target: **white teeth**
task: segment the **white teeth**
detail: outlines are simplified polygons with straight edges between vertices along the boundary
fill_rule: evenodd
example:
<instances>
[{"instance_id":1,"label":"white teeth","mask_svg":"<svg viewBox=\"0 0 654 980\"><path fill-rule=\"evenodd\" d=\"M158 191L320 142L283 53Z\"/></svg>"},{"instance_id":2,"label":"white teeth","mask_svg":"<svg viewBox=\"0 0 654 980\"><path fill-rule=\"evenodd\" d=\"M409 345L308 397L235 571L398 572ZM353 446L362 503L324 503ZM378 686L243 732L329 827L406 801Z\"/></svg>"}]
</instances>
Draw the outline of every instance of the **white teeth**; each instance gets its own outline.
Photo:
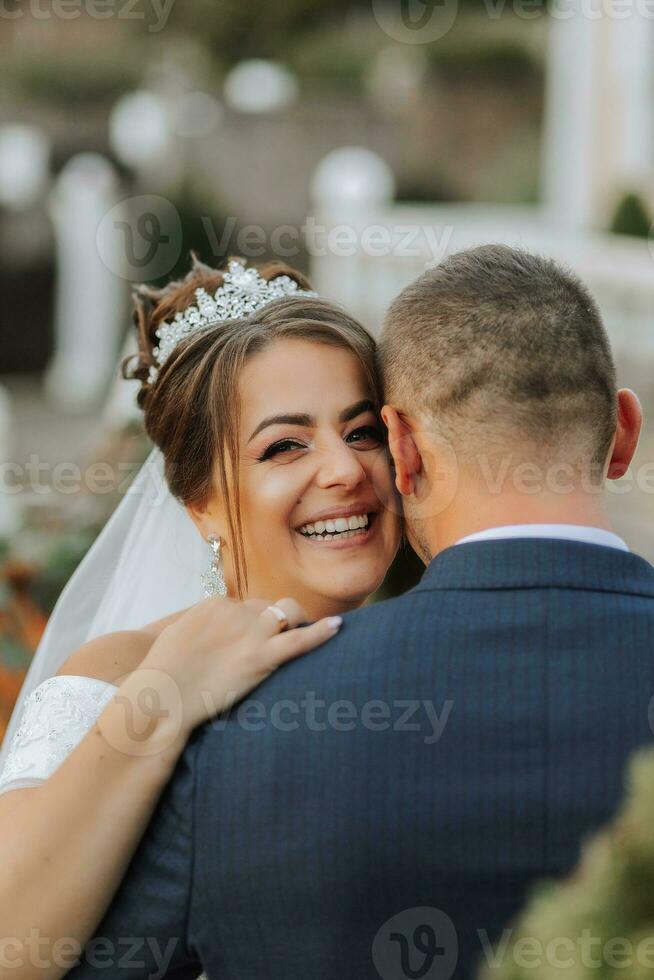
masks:
<instances>
[{"instance_id":1,"label":"white teeth","mask_svg":"<svg viewBox=\"0 0 654 980\"><path fill-rule=\"evenodd\" d=\"M318 536L322 540L330 540L337 535L341 538L347 538L359 533L360 530L368 527L369 523L368 514L354 515L348 517L338 517L304 525L298 530L306 536L317 538Z\"/></svg>"}]
</instances>

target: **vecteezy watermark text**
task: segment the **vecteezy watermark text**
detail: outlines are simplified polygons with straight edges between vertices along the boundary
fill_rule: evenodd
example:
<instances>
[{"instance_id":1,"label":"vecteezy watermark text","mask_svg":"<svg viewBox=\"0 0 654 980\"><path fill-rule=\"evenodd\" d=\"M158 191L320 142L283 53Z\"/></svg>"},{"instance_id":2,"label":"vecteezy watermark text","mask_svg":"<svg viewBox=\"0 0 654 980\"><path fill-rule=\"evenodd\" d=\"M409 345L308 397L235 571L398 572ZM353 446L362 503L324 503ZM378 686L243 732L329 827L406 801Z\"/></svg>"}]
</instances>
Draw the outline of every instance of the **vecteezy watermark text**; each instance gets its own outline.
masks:
<instances>
[{"instance_id":1,"label":"vecteezy watermark text","mask_svg":"<svg viewBox=\"0 0 654 980\"><path fill-rule=\"evenodd\" d=\"M167 976L174 951L180 942L180 938L169 938L163 950L157 937L121 937L115 941L97 935L84 946L84 963L95 969L107 970L112 967L119 970L150 970L154 967L155 972L148 972L147 976L153 980ZM0 939L0 969L8 971L15 970L17 979L27 965L40 969L49 970L56 968L69 970L78 964L82 953L81 943L74 937L60 937L53 939L42 935L39 929L32 927L27 937L4 937Z\"/></svg>"},{"instance_id":2,"label":"vecteezy watermark text","mask_svg":"<svg viewBox=\"0 0 654 980\"><path fill-rule=\"evenodd\" d=\"M370 699L360 704L350 699L342 698L328 701L311 690L306 691L299 700L288 698L275 700L269 704L251 697L241 701L230 712L224 712L211 691L204 689L200 693L207 719L205 724L213 730L223 731L226 727L235 725L243 731L256 733L269 729L284 733L299 732L306 733L351 732L356 729L376 733L416 733L425 745L432 746L442 738L455 702L450 699L437 706L431 700L418 698ZM115 701L123 709L124 721L117 727L102 717L98 725L106 741L119 751L128 755L156 755L169 748L181 732L184 721L184 712L181 695L174 679L164 671L150 669L139 674L145 674L136 704L128 697L116 696ZM226 700L235 705L240 697L238 691L229 691ZM164 721L163 730L156 729L160 720Z\"/></svg>"},{"instance_id":3,"label":"vecteezy watermark text","mask_svg":"<svg viewBox=\"0 0 654 980\"><path fill-rule=\"evenodd\" d=\"M282 699L268 705L251 697L241 703L232 715L239 727L246 731L257 732L269 726L278 731L291 732L301 730L315 732L335 731L350 732L358 727L372 732L424 732L423 741L426 745L436 744L442 736L454 705L453 700L444 700L439 708L430 700L413 698L391 700L371 699L360 705L349 699L339 699L329 702L316 696L316 691L307 691L300 700ZM211 719L209 725L220 730L227 726L229 715L220 715ZM202 695L208 713L215 712L209 691Z\"/></svg>"},{"instance_id":4,"label":"vecteezy watermark text","mask_svg":"<svg viewBox=\"0 0 654 980\"><path fill-rule=\"evenodd\" d=\"M221 259L228 254L237 254L249 260L258 260L270 253L283 260L295 259L307 252L314 258L364 256L423 259L425 268L435 265L447 255L455 226L405 222L377 223L367 221L326 223L309 214L301 225L281 224L269 229L257 224L241 225L237 216L227 216L219 227L210 215L200 217L208 254ZM103 217L97 228L96 249L105 266L118 277L143 281L167 275L179 260L183 247L182 222L174 203L159 195L140 195L125 199L112 207Z\"/></svg>"},{"instance_id":5,"label":"vecteezy watermark text","mask_svg":"<svg viewBox=\"0 0 654 980\"><path fill-rule=\"evenodd\" d=\"M423 224L401 223L388 225L376 223L359 225L343 223L328 226L317 221L314 216L307 216L302 226L282 225L275 228L268 234L261 226L249 225L237 229L237 220L232 217L228 218L219 237L210 218L203 218L202 222L208 241L215 255L223 255L233 237L239 253L248 258L260 258L269 250L282 259L299 255L304 247L312 257L350 257L359 254L375 257L425 257L426 265L436 264L445 257L454 229L451 225L439 226Z\"/></svg>"},{"instance_id":6,"label":"vecteezy watermark text","mask_svg":"<svg viewBox=\"0 0 654 980\"><path fill-rule=\"evenodd\" d=\"M543 938L510 928L505 929L492 942L487 929L476 929L480 954L491 969L511 973L511 967L532 971L553 970L626 970L636 967L650 970L654 969L654 935L639 935L635 937L601 934L586 926L574 933L554 935ZM371 951L373 963L382 980L401 980L419 976L428 980L447 980L454 973L459 959L459 940L454 922L446 912L436 907L417 906L403 909L384 922L375 935Z\"/></svg>"},{"instance_id":7,"label":"vecteezy watermark text","mask_svg":"<svg viewBox=\"0 0 654 980\"><path fill-rule=\"evenodd\" d=\"M141 469L140 462L123 461L116 464L101 460L94 461L83 467L76 462L60 460L54 463L33 453L23 462L8 460L0 463L0 495L16 496L26 492L39 496L61 495L67 497L79 493L98 495L117 494L146 494L153 507L167 500L168 491L163 479L152 469L149 480L135 483L134 479ZM481 484L490 496L497 496L508 490L529 496L545 492L566 495L578 489L593 495L608 493L620 496L636 492L649 495L654 493L654 461L644 461L637 466L631 466L619 480L604 480L596 464L578 466L562 461L543 464L533 461L516 461L510 453L496 461L481 453L476 459Z\"/></svg>"},{"instance_id":8,"label":"vecteezy watermark text","mask_svg":"<svg viewBox=\"0 0 654 980\"><path fill-rule=\"evenodd\" d=\"M578 17L593 22L602 19L610 21L622 21L636 16L642 20L654 20L654 0L552 0L546 3L541 0L482 0L479 10L484 11L490 20L497 21L507 13L517 18L528 21L546 17L550 20L567 21ZM377 23L384 33L395 41L411 45L432 44L446 36L455 24L459 11L459 0L371 0L373 14Z\"/></svg>"},{"instance_id":9,"label":"vecteezy watermark text","mask_svg":"<svg viewBox=\"0 0 654 980\"><path fill-rule=\"evenodd\" d=\"M148 33L157 33L166 26L175 0L20 0L16 3L9 0L0 0L0 20L16 20L26 16L34 21L75 20L83 14L91 19L100 20L116 19L126 21L140 21L146 24Z\"/></svg>"},{"instance_id":10,"label":"vecteezy watermark text","mask_svg":"<svg viewBox=\"0 0 654 980\"><path fill-rule=\"evenodd\" d=\"M74 462L61 460L55 463L41 459L38 454L32 453L25 462L7 461L0 463L0 494L15 496L26 492L45 497L57 494L68 496L80 493L89 493L95 495L120 494L148 494L152 505L162 504L167 497L167 489L162 479L157 479L157 474L150 470L151 479L133 486L134 477L141 471L141 464L137 462L122 461L116 464L100 460L94 461L83 467Z\"/></svg>"},{"instance_id":11,"label":"vecteezy watermark text","mask_svg":"<svg viewBox=\"0 0 654 980\"><path fill-rule=\"evenodd\" d=\"M504 929L499 940L492 944L486 930L477 930L486 961L495 969L508 961L524 969L535 969L546 965L556 970L568 970L580 964L586 969L619 969L632 968L636 965L650 969L654 969L654 936L643 936L636 942L627 937L617 936L595 935L590 928L583 928L578 935L553 936L546 940L533 936L519 934L512 943L513 929Z\"/></svg>"}]
</instances>

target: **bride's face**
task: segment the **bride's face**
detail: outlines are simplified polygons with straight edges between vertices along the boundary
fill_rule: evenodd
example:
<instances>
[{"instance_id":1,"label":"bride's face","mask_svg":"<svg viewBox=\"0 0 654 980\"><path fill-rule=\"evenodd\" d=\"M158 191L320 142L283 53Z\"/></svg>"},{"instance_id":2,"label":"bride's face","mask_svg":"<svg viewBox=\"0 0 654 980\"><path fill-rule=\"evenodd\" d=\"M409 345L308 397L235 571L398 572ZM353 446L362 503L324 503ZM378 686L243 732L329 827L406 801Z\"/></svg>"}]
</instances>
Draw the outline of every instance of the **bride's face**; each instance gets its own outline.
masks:
<instances>
[{"instance_id":1,"label":"bride's face","mask_svg":"<svg viewBox=\"0 0 654 980\"><path fill-rule=\"evenodd\" d=\"M375 413L363 370L353 352L308 340L283 338L250 358L241 373L239 389L241 409L239 477L248 595L274 599L293 595L313 617L358 606L381 584L400 542L400 522L382 422ZM231 575L229 548L225 549L228 584Z\"/></svg>"}]
</instances>

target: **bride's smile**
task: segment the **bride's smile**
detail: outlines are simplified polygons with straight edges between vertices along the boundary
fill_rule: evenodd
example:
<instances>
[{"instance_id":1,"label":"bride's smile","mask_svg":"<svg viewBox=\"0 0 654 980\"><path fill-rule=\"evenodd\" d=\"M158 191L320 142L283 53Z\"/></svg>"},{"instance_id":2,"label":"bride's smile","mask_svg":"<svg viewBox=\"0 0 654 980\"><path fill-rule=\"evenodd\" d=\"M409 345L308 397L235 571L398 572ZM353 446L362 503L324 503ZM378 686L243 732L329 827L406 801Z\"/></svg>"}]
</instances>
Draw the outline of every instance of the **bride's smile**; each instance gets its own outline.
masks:
<instances>
[{"instance_id":1,"label":"bride's smile","mask_svg":"<svg viewBox=\"0 0 654 980\"><path fill-rule=\"evenodd\" d=\"M367 543L372 535L376 513L376 508L368 510L366 503L352 505L346 508L313 517L303 525L295 530L310 542L322 544L329 544L330 548L347 547L355 547Z\"/></svg>"},{"instance_id":2,"label":"bride's smile","mask_svg":"<svg viewBox=\"0 0 654 980\"><path fill-rule=\"evenodd\" d=\"M310 339L285 336L249 356L239 376L239 453L238 492L242 523L248 597L293 595L315 618L357 607L380 585L398 547L400 531L384 428L378 414L378 392L372 390L358 357L349 349ZM217 493L200 519L202 528L217 530L226 541L224 554L227 583L233 582L228 532L222 494Z\"/></svg>"}]
</instances>

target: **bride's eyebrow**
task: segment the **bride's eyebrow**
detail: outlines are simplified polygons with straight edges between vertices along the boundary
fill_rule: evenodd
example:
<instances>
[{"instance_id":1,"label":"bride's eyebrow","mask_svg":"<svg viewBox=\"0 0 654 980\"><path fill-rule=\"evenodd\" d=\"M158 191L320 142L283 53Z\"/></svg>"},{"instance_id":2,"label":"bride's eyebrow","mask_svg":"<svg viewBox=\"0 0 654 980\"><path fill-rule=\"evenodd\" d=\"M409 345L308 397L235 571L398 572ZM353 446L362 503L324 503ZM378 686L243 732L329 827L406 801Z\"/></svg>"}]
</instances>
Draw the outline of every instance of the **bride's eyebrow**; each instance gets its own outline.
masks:
<instances>
[{"instance_id":1,"label":"bride's eyebrow","mask_svg":"<svg viewBox=\"0 0 654 980\"><path fill-rule=\"evenodd\" d=\"M264 418L257 426L248 439L249 444L263 429L276 424L294 425L304 427L311 427L316 425L316 418L308 414L282 414ZM376 412L374 404L370 399L363 399L342 411L339 415L339 422L347 422L368 411Z\"/></svg>"}]
</instances>

